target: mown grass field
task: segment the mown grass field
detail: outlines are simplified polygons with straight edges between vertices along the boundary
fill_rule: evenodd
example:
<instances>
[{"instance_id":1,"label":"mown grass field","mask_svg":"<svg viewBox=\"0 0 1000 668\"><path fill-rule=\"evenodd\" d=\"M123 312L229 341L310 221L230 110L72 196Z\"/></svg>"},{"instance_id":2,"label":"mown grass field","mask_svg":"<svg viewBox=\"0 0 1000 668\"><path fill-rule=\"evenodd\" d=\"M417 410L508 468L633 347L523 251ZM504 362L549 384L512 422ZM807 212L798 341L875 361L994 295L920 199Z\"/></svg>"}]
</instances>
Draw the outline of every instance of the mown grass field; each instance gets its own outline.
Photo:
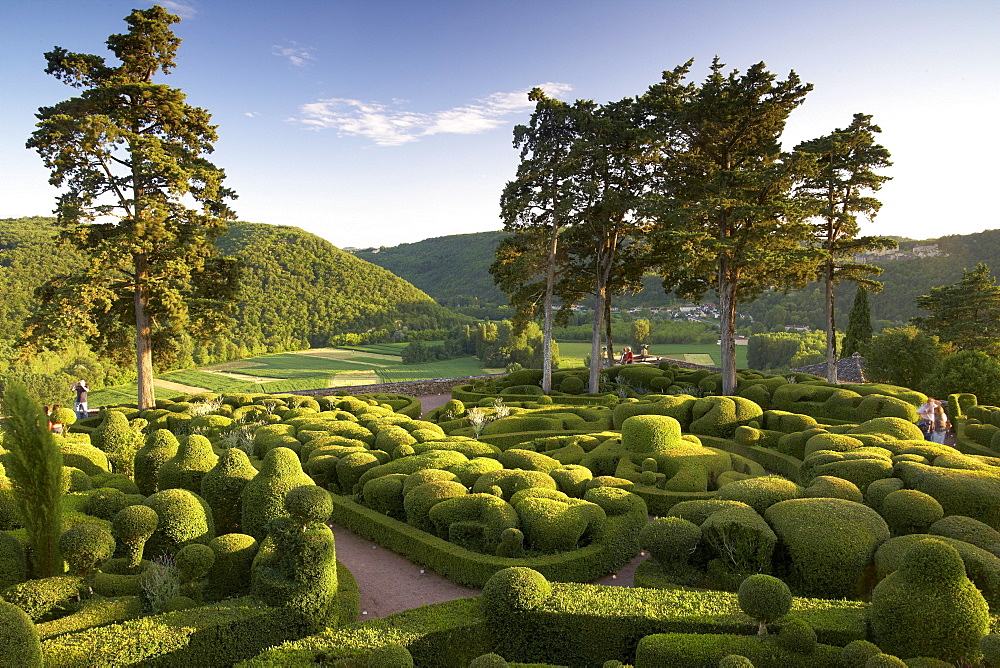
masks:
<instances>
[{"instance_id":1,"label":"mown grass field","mask_svg":"<svg viewBox=\"0 0 1000 668\"><path fill-rule=\"evenodd\" d=\"M329 348L266 355L227 362L202 368L168 372L157 376L156 396L171 397L199 388L216 392L238 393L279 392L470 376L503 372L497 369L484 369L479 361L473 357L403 366L400 356L404 344L376 344L347 349ZM91 392L89 404L93 407L136 402L137 385L132 383ZM168 386L175 383L192 389Z\"/></svg>"},{"instance_id":2,"label":"mown grass field","mask_svg":"<svg viewBox=\"0 0 1000 668\"><path fill-rule=\"evenodd\" d=\"M664 344L650 346L649 354L668 357L692 363L717 366L721 365L721 346L710 344L706 345L698 344ZM560 365L564 367L582 366L584 357L590 354L591 346L589 342L569 341L558 341L560 356ZM746 368L746 346L736 346L737 368ZM622 348L625 344L616 344L616 351L619 355Z\"/></svg>"}]
</instances>

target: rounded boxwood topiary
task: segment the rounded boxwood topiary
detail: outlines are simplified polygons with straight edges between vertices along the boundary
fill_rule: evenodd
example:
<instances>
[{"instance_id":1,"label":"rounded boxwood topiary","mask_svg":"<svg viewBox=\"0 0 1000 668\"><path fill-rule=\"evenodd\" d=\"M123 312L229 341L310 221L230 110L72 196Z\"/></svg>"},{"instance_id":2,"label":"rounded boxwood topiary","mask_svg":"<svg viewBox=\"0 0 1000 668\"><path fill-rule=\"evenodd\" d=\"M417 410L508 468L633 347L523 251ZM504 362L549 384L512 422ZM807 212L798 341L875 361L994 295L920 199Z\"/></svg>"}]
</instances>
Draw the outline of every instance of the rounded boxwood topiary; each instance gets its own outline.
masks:
<instances>
[{"instance_id":1,"label":"rounded boxwood topiary","mask_svg":"<svg viewBox=\"0 0 1000 668\"><path fill-rule=\"evenodd\" d=\"M374 650L368 657L366 664L369 668L407 668L415 665L412 655L406 647L396 643L391 643L381 646Z\"/></svg>"},{"instance_id":2,"label":"rounded boxwood topiary","mask_svg":"<svg viewBox=\"0 0 1000 668\"><path fill-rule=\"evenodd\" d=\"M148 556L157 556L165 551L173 553L182 546L192 542L207 543L215 536L214 523L210 507L201 497L185 489L167 489L150 496L143 503L153 509L158 517L157 529L146 543L145 551Z\"/></svg>"},{"instance_id":3,"label":"rounded boxwood topiary","mask_svg":"<svg viewBox=\"0 0 1000 668\"><path fill-rule=\"evenodd\" d=\"M881 513L882 504L886 496L893 492L903 489L904 485L903 481L898 478L890 477L875 481L870 484L865 491L865 504Z\"/></svg>"},{"instance_id":4,"label":"rounded boxwood topiary","mask_svg":"<svg viewBox=\"0 0 1000 668\"><path fill-rule=\"evenodd\" d=\"M773 475L736 481L727 485L719 490L717 498L721 500L737 501L749 505L757 512L762 515L770 506L786 500L799 498L804 490L795 483L779 476Z\"/></svg>"},{"instance_id":5,"label":"rounded boxwood topiary","mask_svg":"<svg viewBox=\"0 0 1000 668\"><path fill-rule=\"evenodd\" d=\"M158 524L158 517L156 513L151 507L144 505L132 505L122 509L112 518L112 529L125 550L126 565L130 568L137 568L141 563L145 544L155 531Z\"/></svg>"},{"instance_id":6,"label":"rounded boxwood topiary","mask_svg":"<svg viewBox=\"0 0 1000 668\"><path fill-rule=\"evenodd\" d=\"M112 557L116 546L115 541L110 532L98 526L89 524L79 524L67 530L60 536L59 545L62 555L73 573L80 576L86 576L93 570Z\"/></svg>"},{"instance_id":7,"label":"rounded boxwood topiary","mask_svg":"<svg viewBox=\"0 0 1000 668\"><path fill-rule=\"evenodd\" d=\"M864 668L907 668L907 663L895 656L883 653L877 653L869 658L864 665Z\"/></svg>"},{"instance_id":8,"label":"rounded boxwood topiary","mask_svg":"<svg viewBox=\"0 0 1000 668\"><path fill-rule=\"evenodd\" d=\"M322 523L329 519L333 509L331 495L324 489L315 485L305 485L294 488L287 493L284 500L284 507L287 513L302 526L312 523Z\"/></svg>"},{"instance_id":9,"label":"rounded boxwood topiary","mask_svg":"<svg viewBox=\"0 0 1000 668\"><path fill-rule=\"evenodd\" d=\"M204 475L201 481L201 496L211 506L217 534L237 532L241 529L242 511L242 494L246 484L257 475L257 471L252 465L246 453L238 448L229 448L222 453L214 467Z\"/></svg>"},{"instance_id":10,"label":"rounded boxwood topiary","mask_svg":"<svg viewBox=\"0 0 1000 668\"><path fill-rule=\"evenodd\" d=\"M538 607L552 594L551 585L541 573L527 567L511 567L496 572L485 584L480 600L480 604L483 616L488 620L506 618Z\"/></svg>"},{"instance_id":11,"label":"rounded boxwood topiary","mask_svg":"<svg viewBox=\"0 0 1000 668\"><path fill-rule=\"evenodd\" d=\"M93 445L106 453L115 471L127 475L132 475L134 466L134 457L138 448L141 444L141 434L136 432L129 423L128 419L122 412L115 410L105 411L103 422L91 435L91 441Z\"/></svg>"},{"instance_id":12,"label":"rounded boxwood topiary","mask_svg":"<svg viewBox=\"0 0 1000 668\"><path fill-rule=\"evenodd\" d=\"M753 662L749 659L741 655L730 654L725 656L719 660L718 667L721 668L754 668Z\"/></svg>"},{"instance_id":13,"label":"rounded boxwood topiary","mask_svg":"<svg viewBox=\"0 0 1000 668\"><path fill-rule=\"evenodd\" d=\"M242 524L243 532L252 535L260 541L266 536L268 522L278 517L286 516L284 505L284 498L288 491L296 487L313 484L312 479L302 471L300 460L294 452L286 448L278 447L269 451L265 457L258 474L246 484L242 493Z\"/></svg>"},{"instance_id":14,"label":"rounded boxwood topiary","mask_svg":"<svg viewBox=\"0 0 1000 668\"><path fill-rule=\"evenodd\" d=\"M24 547L19 541L6 531L0 531L0 592L12 585L24 582L27 578L28 573L27 566L27 558Z\"/></svg>"},{"instance_id":15,"label":"rounded boxwood topiary","mask_svg":"<svg viewBox=\"0 0 1000 668\"><path fill-rule=\"evenodd\" d=\"M524 556L524 534L519 529L513 528L506 528L500 535L499 543L496 549L496 555L500 557L515 558L519 558Z\"/></svg>"},{"instance_id":16,"label":"rounded boxwood topiary","mask_svg":"<svg viewBox=\"0 0 1000 668\"><path fill-rule=\"evenodd\" d=\"M84 585L82 577L72 576L56 576L47 578L31 580L8 587L2 593L2 599L22 609L33 621L37 622L69 607L72 601L77 600Z\"/></svg>"},{"instance_id":17,"label":"rounded boxwood topiary","mask_svg":"<svg viewBox=\"0 0 1000 668\"><path fill-rule=\"evenodd\" d=\"M681 438L681 425L675 418L664 415L635 415L624 420L621 425L622 436L621 440L622 448L628 452L646 454L667 454L671 449L685 443Z\"/></svg>"},{"instance_id":18,"label":"rounded boxwood topiary","mask_svg":"<svg viewBox=\"0 0 1000 668\"><path fill-rule=\"evenodd\" d=\"M767 635L767 624L787 614L791 608L792 602L792 595L787 585L780 579L764 574L755 574L746 578L740 586L737 595L739 606L744 613L758 621L759 625L758 635L763 636Z\"/></svg>"},{"instance_id":19,"label":"rounded boxwood topiary","mask_svg":"<svg viewBox=\"0 0 1000 668\"><path fill-rule=\"evenodd\" d=\"M863 503L863 496L857 485L847 480L832 476L817 476L802 493L803 498L840 498L858 503Z\"/></svg>"},{"instance_id":20,"label":"rounded boxwood topiary","mask_svg":"<svg viewBox=\"0 0 1000 668\"><path fill-rule=\"evenodd\" d=\"M894 535L905 535L915 533L926 533L930 526L935 522L943 518L944 512L940 503L930 495L916 490L908 489L902 489L889 493L882 502L880 513L886 521Z\"/></svg>"},{"instance_id":21,"label":"rounded boxwood topiary","mask_svg":"<svg viewBox=\"0 0 1000 668\"><path fill-rule=\"evenodd\" d=\"M873 639L883 651L908 656L923 656L952 661L977 657L979 639L989 631L990 620L987 603L980 592L966 576L962 559L954 548L938 540L929 539L921 541L905 552L901 567L878 584L872 594L869 616Z\"/></svg>"},{"instance_id":22,"label":"rounded boxwood topiary","mask_svg":"<svg viewBox=\"0 0 1000 668\"><path fill-rule=\"evenodd\" d=\"M639 535L639 542L641 549L648 551L656 562L665 567L686 563L697 547L702 535L701 529L690 521L676 517L668 517L652 520L642 528Z\"/></svg>"},{"instance_id":23,"label":"rounded boxwood topiary","mask_svg":"<svg viewBox=\"0 0 1000 668\"><path fill-rule=\"evenodd\" d=\"M860 596L865 586L866 569L870 566L876 550L890 535L885 521L872 508L846 500L831 498L803 498L783 501L768 508L764 516L781 542L783 559L775 563L776 572L786 579L796 594L824 598L855 598Z\"/></svg>"},{"instance_id":24,"label":"rounded boxwood topiary","mask_svg":"<svg viewBox=\"0 0 1000 668\"><path fill-rule=\"evenodd\" d=\"M501 655L494 653L490 653L479 656L474 659L470 663L468 668L507 668L508 663Z\"/></svg>"},{"instance_id":25,"label":"rounded boxwood topiary","mask_svg":"<svg viewBox=\"0 0 1000 668\"><path fill-rule=\"evenodd\" d=\"M216 465L218 457L213 450L210 441L204 436L197 434L193 434L182 440L176 454L162 465L158 472L157 485L160 490L177 488L186 489L197 494L201 494L201 485L203 477Z\"/></svg>"},{"instance_id":26,"label":"rounded boxwood topiary","mask_svg":"<svg viewBox=\"0 0 1000 668\"><path fill-rule=\"evenodd\" d=\"M182 548L175 554L175 565L182 583L189 583L203 577L208 573L215 561L215 553L211 547L203 544L193 543Z\"/></svg>"},{"instance_id":27,"label":"rounded boxwood topiary","mask_svg":"<svg viewBox=\"0 0 1000 668\"><path fill-rule=\"evenodd\" d=\"M404 508L408 524L421 530L433 533L434 527L429 515L430 508L446 499L467 495L468 491L462 483L446 480L435 480L418 485L404 495Z\"/></svg>"},{"instance_id":28,"label":"rounded boxwood topiary","mask_svg":"<svg viewBox=\"0 0 1000 668\"><path fill-rule=\"evenodd\" d=\"M0 601L0 665L11 666L23 666L27 668L34 668L44 665L41 647L37 628L31 619L20 607L4 601Z\"/></svg>"},{"instance_id":29,"label":"rounded boxwood topiary","mask_svg":"<svg viewBox=\"0 0 1000 668\"><path fill-rule=\"evenodd\" d=\"M208 543L215 556L213 564L209 572L208 581L204 593L209 600L219 600L224 598L241 596L249 590L251 566L259 548L257 540L247 534L231 533L216 537Z\"/></svg>"},{"instance_id":30,"label":"rounded boxwood topiary","mask_svg":"<svg viewBox=\"0 0 1000 668\"><path fill-rule=\"evenodd\" d=\"M585 386L583 379L578 376L573 375L569 375L562 380L559 386L559 390L564 393L577 395L583 393Z\"/></svg>"},{"instance_id":31,"label":"rounded boxwood topiary","mask_svg":"<svg viewBox=\"0 0 1000 668\"><path fill-rule=\"evenodd\" d=\"M805 620L794 617L784 622L778 636L778 645L791 652L806 654L812 654L815 650L817 642L817 634Z\"/></svg>"},{"instance_id":32,"label":"rounded boxwood topiary","mask_svg":"<svg viewBox=\"0 0 1000 668\"><path fill-rule=\"evenodd\" d=\"M114 516L127 505L126 494L117 489L105 487L96 490L91 493L88 499L84 509L87 514L107 520L111 520Z\"/></svg>"},{"instance_id":33,"label":"rounded boxwood topiary","mask_svg":"<svg viewBox=\"0 0 1000 668\"><path fill-rule=\"evenodd\" d=\"M878 646L866 640L854 640L847 644L844 648L842 655L842 662L846 668L864 668L868 660L881 652Z\"/></svg>"}]
</instances>

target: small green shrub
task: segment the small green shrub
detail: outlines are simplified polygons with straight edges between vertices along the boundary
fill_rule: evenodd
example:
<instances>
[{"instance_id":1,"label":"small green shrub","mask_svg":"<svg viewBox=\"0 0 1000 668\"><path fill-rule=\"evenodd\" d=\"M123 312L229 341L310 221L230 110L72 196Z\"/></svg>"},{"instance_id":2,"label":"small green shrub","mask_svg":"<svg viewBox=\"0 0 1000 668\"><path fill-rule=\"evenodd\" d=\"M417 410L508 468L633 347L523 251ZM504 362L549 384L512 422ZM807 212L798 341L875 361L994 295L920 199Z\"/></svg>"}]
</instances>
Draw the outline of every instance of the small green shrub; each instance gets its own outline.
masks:
<instances>
[{"instance_id":1,"label":"small green shrub","mask_svg":"<svg viewBox=\"0 0 1000 668\"><path fill-rule=\"evenodd\" d=\"M901 489L890 493L883 499L881 506L881 514L886 521L894 535L903 535L915 533L926 533L931 525L942 518L944 513L940 503L929 495L916 490Z\"/></svg>"},{"instance_id":2,"label":"small green shrub","mask_svg":"<svg viewBox=\"0 0 1000 668\"><path fill-rule=\"evenodd\" d=\"M799 498L802 494L802 488L793 482L779 476L765 476L735 482L727 485L718 491L718 499L736 501L750 505L757 513L762 514L771 506L779 502Z\"/></svg>"},{"instance_id":3,"label":"small green shrub","mask_svg":"<svg viewBox=\"0 0 1000 668\"><path fill-rule=\"evenodd\" d=\"M328 520L332 511L332 502L329 492L315 485L304 485L292 489L286 495L284 501L284 507L287 513L303 527L311 523L322 523Z\"/></svg>"},{"instance_id":4,"label":"small green shrub","mask_svg":"<svg viewBox=\"0 0 1000 668\"><path fill-rule=\"evenodd\" d=\"M259 547L258 542L251 535L231 533L216 537L208 543L215 555L204 593L209 600L217 600L244 595L250 589L250 578L247 577Z\"/></svg>"},{"instance_id":5,"label":"small green shrub","mask_svg":"<svg viewBox=\"0 0 1000 668\"><path fill-rule=\"evenodd\" d=\"M497 571L485 584L480 601L482 613L489 623L491 619L503 620L535 608L542 604L552 593L551 585L544 576L530 568L512 567Z\"/></svg>"},{"instance_id":6,"label":"small green shrub","mask_svg":"<svg viewBox=\"0 0 1000 668\"><path fill-rule=\"evenodd\" d=\"M8 602L0 601L0 665L9 666L22 666L26 668L37 668L43 666L43 660L41 646L37 629L31 618L19 607Z\"/></svg>"},{"instance_id":7,"label":"small green shrub","mask_svg":"<svg viewBox=\"0 0 1000 668\"><path fill-rule=\"evenodd\" d=\"M193 434L181 440L177 453L160 467L157 477L157 487L162 490L175 488L186 489L197 494L201 493L203 477L216 465L218 457L214 452L208 438L197 434Z\"/></svg>"},{"instance_id":8,"label":"small green shrub","mask_svg":"<svg viewBox=\"0 0 1000 668\"><path fill-rule=\"evenodd\" d=\"M296 487L313 484L312 479L302 471L300 461L297 455L287 448L279 447L269 451L265 457L258 474L245 485L242 494L242 532L252 535L260 541L266 536L268 522L278 517L286 516L284 505L284 498L288 491Z\"/></svg>"},{"instance_id":9,"label":"small green shrub","mask_svg":"<svg viewBox=\"0 0 1000 668\"><path fill-rule=\"evenodd\" d=\"M246 453L238 448L229 448L223 452L212 469L202 477L200 494L211 507L217 534L223 534L236 532L241 529L242 515L242 493L248 482L257 475L257 471L252 465Z\"/></svg>"},{"instance_id":10,"label":"small green shrub","mask_svg":"<svg viewBox=\"0 0 1000 668\"><path fill-rule=\"evenodd\" d=\"M414 661L412 656L407 648L397 643L390 643L381 646L374 650L368 657L366 664L369 668L406 668L414 666Z\"/></svg>"},{"instance_id":11,"label":"small green shrub","mask_svg":"<svg viewBox=\"0 0 1000 668\"><path fill-rule=\"evenodd\" d=\"M80 524L69 529L62 534L59 541L59 545L63 556L73 573L80 576L85 576L113 556L116 545L114 539L110 533L104 529L93 525L85 524Z\"/></svg>"},{"instance_id":12,"label":"small green shrub","mask_svg":"<svg viewBox=\"0 0 1000 668\"><path fill-rule=\"evenodd\" d=\"M644 526L640 532L639 539L640 547L649 552L651 557L661 565L668 568L674 565L686 563L694 552L701 540L702 532L698 525L678 517L667 517L653 520Z\"/></svg>"},{"instance_id":13,"label":"small green shrub","mask_svg":"<svg viewBox=\"0 0 1000 668\"><path fill-rule=\"evenodd\" d=\"M109 520L127 505L126 495L120 490L113 488L100 488L91 493L85 507L86 513L102 519Z\"/></svg>"},{"instance_id":14,"label":"small green shrub","mask_svg":"<svg viewBox=\"0 0 1000 668\"><path fill-rule=\"evenodd\" d=\"M182 583L190 583L203 577L208 573L215 561L215 553L209 545L194 543L181 548L175 555L175 565L177 569L179 578Z\"/></svg>"},{"instance_id":15,"label":"small green shrub","mask_svg":"<svg viewBox=\"0 0 1000 668\"><path fill-rule=\"evenodd\" d=\"M57 576L53 577L31 580L8 587L2 593L3 600L20 608L35 622L58 616L69 608L72 602L76 600L83 586L83 578L72 576Z\"/></svg>"},{"instance_id":16,"label":"small green shrub","mask_svg":"<svg viewBox=\"0 0 1000 668\"><path fill-rule=\"evenodd\" d=\"M906 656L926 656L949 661L966 660L978 657L978 640L989 631L988 606L982 595L966 576L963 561L955 549L937 540L922 540L905 552L902 566L877 585L872 595L870 611L873 639L883 651Z\"/></svg>"},{"instance_id":17,"label":"small green shrub","mask_svg":"<svg viewBox=\"0 0 1000 668\"><path fill-rule=\"evenodd\" d=\"M112 520L112 527L115 535L124 548L127 567L136 569L141 563L145 544L155 531L158 524L158 515L151 507L144 505L133 505L124 508L116 514Z\"/></svg>"},{"instance_id":18,"label":"small green shrub","mask_svg":"<svg viewBox=\"0 0 1000 668\"><path fill-rule=\"evenodd\" d=\"M741 610L750 617L759 623L758 635L767 636L767 624L787 614L792 604L792 595L787 585L779 579L765 574L756 574L746 578L739 588L737 595Z\"/></svg>"},{"instance_id":19,"label":"small green shrub","mask_svg":"<svg viewBox=\"0 0 1000 668\"><path fill-rule=\"evenodd\" d=\"M215 536L214 523L210 507L201 497L185 489L166 489L148 497L143 504L154 510L158 518L157 529L146 543L145 553L149 558L166 552L173 554L181 547L192 542L207 543Z\"/></svg>"},{"instance_id":20,"label":"small green shrub","mask_svg":"<svg viewBox=\"0 0 1000 668\"><path fill-rule=\"evenodd\" d=\"M816 633L808 623L801 619L793 617L784 622L778 637L778 645L789 651L804 654L812 654L815 650L817 642Z\"/></svg>"}]
</instances>

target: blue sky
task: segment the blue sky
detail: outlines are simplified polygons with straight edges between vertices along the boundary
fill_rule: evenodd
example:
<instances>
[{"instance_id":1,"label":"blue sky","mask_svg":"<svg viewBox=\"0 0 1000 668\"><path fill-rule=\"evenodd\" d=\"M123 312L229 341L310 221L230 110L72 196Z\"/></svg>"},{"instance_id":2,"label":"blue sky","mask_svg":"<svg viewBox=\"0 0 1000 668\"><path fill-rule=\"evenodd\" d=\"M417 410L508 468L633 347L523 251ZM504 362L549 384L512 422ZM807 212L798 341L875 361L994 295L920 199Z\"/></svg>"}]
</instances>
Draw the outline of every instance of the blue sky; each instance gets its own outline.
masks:
<instances>
[{"instance_id":1,"label":"blue sky","mask_svg":"<svg viewBox=\"0 0 1000 668\"><path fill-rule=\"evenodd\" d=\"M498 196L519 161L511 142L511 129L531 116L525 91L539 84L561 99L587 98L602 102L640 94L667 70L694 56L693 78L701 81L714 54L740 71L761 60L782 77L793 69L816 88L792 116L785 135L788 146L847 125L855 112L872 113L895 164L885 172L894 178L881 190L882 211L865 232L927 238L1000 227L995 205L1000 149L1000 4L994 0L935 2L911 1L586 1L176 0L162 3L184 20L173 28L182 41L176 70L161 81L184 89L190 103L211 110L220 136L213 159L240 197L233 205L241 220L299 226L342 246L394 245L442 235L500 229ZM0 2L0 217L50 214L56 194L37 155L24 148L37 108L70 97L74 91L44 73L43 53L57 44L72 51L104 54L107 35L125 31L124 17L144 0L34 0Z\"/></svg>"}]
</instances>

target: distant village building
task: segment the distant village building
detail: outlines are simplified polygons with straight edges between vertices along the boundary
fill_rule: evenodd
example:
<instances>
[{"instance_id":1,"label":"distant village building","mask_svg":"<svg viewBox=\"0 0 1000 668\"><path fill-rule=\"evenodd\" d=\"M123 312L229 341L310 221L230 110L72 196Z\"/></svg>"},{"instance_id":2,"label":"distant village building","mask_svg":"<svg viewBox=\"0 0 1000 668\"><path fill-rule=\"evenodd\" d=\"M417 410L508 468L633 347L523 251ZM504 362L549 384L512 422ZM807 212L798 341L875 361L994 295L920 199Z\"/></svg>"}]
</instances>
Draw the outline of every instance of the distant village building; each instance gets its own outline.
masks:
<instances>
[{"instance_id":1,"label":"distant village building","mask_svg":"<svg viewBox=\"0 0 1000 668\"><path fill-rule=\"evenodd\" d=\"M918 257L930 257L943 255L937 243L932 245L920 246L915 246L912 251L913 254Z\"/></svg>"},{"instance_id":2,"label":"distant village building","mask_svg":"<svg viewBox=\"0 0 1000 668\"><path fill-rule=\"evenodd\" d=\"M807 326L788 325L784 327L786 332L798 332L802 333L811 331L811 327Z\"/></svg>"}]
</instances>

